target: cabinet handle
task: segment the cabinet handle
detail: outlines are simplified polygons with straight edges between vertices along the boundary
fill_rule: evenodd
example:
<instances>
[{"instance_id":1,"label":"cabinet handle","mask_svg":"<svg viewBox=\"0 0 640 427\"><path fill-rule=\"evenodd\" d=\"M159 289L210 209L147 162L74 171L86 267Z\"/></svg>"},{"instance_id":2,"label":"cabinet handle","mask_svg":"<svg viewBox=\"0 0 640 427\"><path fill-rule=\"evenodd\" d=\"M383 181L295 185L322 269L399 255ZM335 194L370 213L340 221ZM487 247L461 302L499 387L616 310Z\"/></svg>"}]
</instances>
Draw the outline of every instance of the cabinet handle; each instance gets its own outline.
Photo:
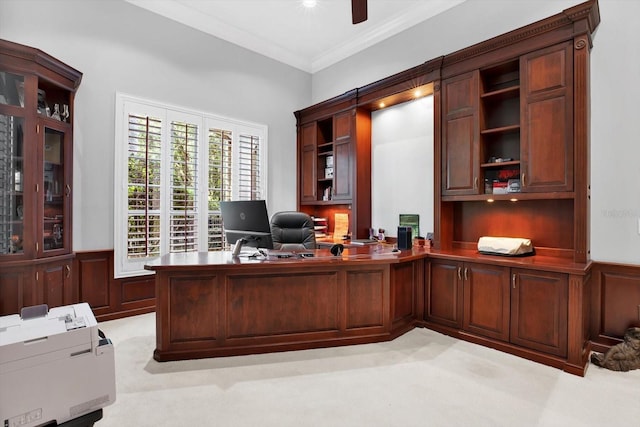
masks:
<instances>
[{"instance_id":1,"label":"cabinet handle","mask_svg":"<svg viewBox=\"0 0 640 427\"><path fill-rule=\"evenodd\" d=\"M522 173L521 181L521 185L523 186L527 185L525 183L526 173Z\"/></svg>"},{"instance_id":2,"label":"cabinet handle","mask_svg":"<svg viewBox=\"0 0 640 427\"><path fill-rule=\"evenodd\" d=\"M71 192L71 189L69 184L66 184L65 189L66 187L66 196L69 196Z\"/></svg>"},{"instance_id":3,"label":"cabinet handle","mask_svg":"<svg viewBox=\"0 0 640 427\"><path fill-rule=\"evenodd\" d=\"M458 279L461 280L462 280L461 267L458 267L457 271L458 275Z\"/></svg>"},{"instance_id":4,"label":"cabinet handle","mask_svg":"<svg viewBox=\"0 0 640 427\"><path fill-rule=\"evenodd\" d=\"M35 276L36 283L37 281L38 283L39 278L39 274L37 270Z\"/></svg>"},{"instance_id":5,"label":"cabinet handle","mask_svg":"<svg viewBox=\"0 0 640 427\"><path fill-rule=\"evenodd\" d=\"M478 188L478 177L476 177L478 176L474 177L474 181L473 188L476 189Z\"/></svg>"},{"instance_id":6,"label":"cabinet handle","mask_svg":"<svg viewBox=\"0 0 640 427\"><path fill-rule=\"evenodd\" d=\"M38 193L39 191L39 184L36 184L35 187L35 192Z\"/></svg>"},{"instance_id":7,"label":"cabinet handle","mask_svg":"<svg viewBox=\"0 0 640 427\"><path fill-rule=\"evenodd\" d=\"M515 272L512 276L512 286L514 290L516 286L516 275Z\"/></svg>"},{"instance_id":8,"label":"cabinet handle","mask_svg":"<svg viewBox=\"0 0 640 427\"><path fill-rule=\"evenodd\" d=\"M469 268L465 267L464 272L464 279L467 280L468 280L468 269Z\"/></svg>"},{"instance_id":9,"label":"cabinet handle","mask_svg":"<svg viewBox=\"0 0 640 427\"><path fill-rule=\"evenodd\" d=\"M37 241L35 244L35 249L37 253L39 249L39 245Z\"/></svg>"},{"instance_id":10,"label":"cabinet handle","mask_svg":"<svg viewBox=\"0 0 640 427\"><path fill-rule=\"evenodd\" d=\"M71 269L69 265L67 265L69 264L65 265L66 271L66 278L69 278L71 273Z\"/></svg>"}]
</instances>

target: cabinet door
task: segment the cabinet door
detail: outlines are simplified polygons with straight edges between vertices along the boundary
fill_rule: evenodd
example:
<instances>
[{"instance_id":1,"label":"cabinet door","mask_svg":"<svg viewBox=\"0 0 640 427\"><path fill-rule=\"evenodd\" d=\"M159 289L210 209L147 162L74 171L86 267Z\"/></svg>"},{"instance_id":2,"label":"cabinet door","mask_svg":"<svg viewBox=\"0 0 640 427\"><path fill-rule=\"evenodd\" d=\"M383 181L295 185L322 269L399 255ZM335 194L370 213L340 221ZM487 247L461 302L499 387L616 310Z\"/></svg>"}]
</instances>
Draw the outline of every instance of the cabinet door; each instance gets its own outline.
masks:
<instances>
[{"instance_id":1,"label":"cabinet door","mask_svg":"<svg viewBox=\"0 0 640 427\"><path fill-rule=\"evenodd\" d=\"M25 118L17 115L4 114L0 111L0 258L13 258L25 256L25 245L30 243L28 229L31 222L27 220L31 214L32 206L27 185L32 185L31 180L33 163L26 161L24 140L25 126ZM6 73L0 73L0 78ZM13 84L14 78L9 81ZM34 246L26 246L31 249Z\"/></svg>"},{"instance_id":2,"label":"cabinet door","mask_svg":"<svg viewBox=\"0 0 640 427\"><path fill-rule=\"evenodd\" d=\"M65 261L56 263L47 263L37 268L37 283L42 293L41 301L51 307L66 305L73 303L74 295L72 288L71 265L70 259Z\"/></svg>"},{"instance_id":3,"label":"cabinet door","mask_svg":"<svg viewBox=\"0 0 640 427\"><path fill-rule=\"evenodd\" d=\"M430 263L430 274L426 296L426 311L425 316L427 320L447 326L458 328L462 327L462 264L443 260L432 260Z\"/></svg>"},{"instance_id":4,"label":"cabinet door","mask_svg":"<svg viewBox=\"0 0 640 427\"><path fill-rule=\"evenodd\" d=\"M443 113L442 138L442 195L479 194L479 129L478 106L479 101L478 76L478 70L464 75L454 77L443 81L442 97Z\"/></svg>"},{"instance_id":5,"label":"cabinet door","mask_svg":"<svg viewBox=\"0 0 640 427\"><path fill-rule=\"evenodd\" d=\"M70 132L66 123L55 123L50 120L41 120L39 127L41 144L38 156L40 182L37 186L38 209L40 222L38 226L37 240L38 256L50 256L70 253L71 243L70 223L71 207L71 147Z\"/></svg>"},{"instance_id":6,"label":"cabinet door","mask_svg":"<svg viewBox=\"0 0 640 427\"><path fill-rule=\"evenodd\" d=\"M531 53L521 58L521 133L521 191L536 192L573 191L573 64L572 47L571 43L565 43Z\"/></svg>"},{"instance_id":7,"label":"cabinet door","mask_svg":"<svg viewBox=\"0 0 640 427\"><path fill-rule=\"evenodd\" d=\"M567 356L568 288L568 279L566 274L520 269L512 269L511 312L511 343L563 357Z\"/></svg>"},{"instance_id":8,"label":"cabinet door","mask_svg":"<svg viewBox=\"0 0 640 427\"><path fill-rule=\"evenodd\" d=\"M349 111L334 115L334 163L335 161L333 199L336 200L351 200L353 196L352 190L353 180L353 162L354 162L352 150L353 146L351 136L351 123L353 112Z\"/></svg>"},{"instance_id":9,"label":"cabinet door","mask_svg":"<svg viewBox=\"0 0 640 427\"><path fill-rule=\"evenodd\" d=\"M463 329L470 332L508 342L509 336L510 296L509 270L507 267L470 263L465 263L463 267L463 294L464 302Z\"/></svg>"},{"instance_id":10,"label":"cabinet door","mask_svg":"<svg viewBox=\"0 0 640 427\"><path fill-rule=\"evenodd\" d=\"M314 122L301 126L300 131L299 154L300 157L299 162L299 181L300 201L317 201L317 184L316 180L317 174L317 169L316 123Z\"/></svg>"},{"instance_id":11,"label":"cabinet door","mask_svg":"<svg viewBox=\"0 0 640 427\"><path fill-rule=\"evenodd\" d=\"M19 267L13 268L11 267L7 268L3 267L0 273L0 316L14 314L18 314L23 307L29 306L37 304L35 289L35 283L32 277L34 271L30 268Z\"/></svg>"}]
</instances>

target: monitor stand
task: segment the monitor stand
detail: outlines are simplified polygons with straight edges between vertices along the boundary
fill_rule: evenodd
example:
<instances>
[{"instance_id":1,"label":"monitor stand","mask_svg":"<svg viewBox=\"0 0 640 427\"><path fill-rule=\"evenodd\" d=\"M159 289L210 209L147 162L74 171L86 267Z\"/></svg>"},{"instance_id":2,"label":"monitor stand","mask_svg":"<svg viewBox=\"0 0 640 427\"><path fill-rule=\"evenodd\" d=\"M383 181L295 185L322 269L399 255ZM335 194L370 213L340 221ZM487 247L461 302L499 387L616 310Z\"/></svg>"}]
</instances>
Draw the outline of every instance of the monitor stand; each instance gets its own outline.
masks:
<instances>
[{"instance_id":1,"label":"monitor stand","mask_svg":"<svg viewBox=\"0 0 640 427\"><path fill-rule=\"evenodd\" d=\"M234 258L239 256L243 246L248 241L244 238L241 238L236 241L232 255Z\"/></svg>"}]
</instances>

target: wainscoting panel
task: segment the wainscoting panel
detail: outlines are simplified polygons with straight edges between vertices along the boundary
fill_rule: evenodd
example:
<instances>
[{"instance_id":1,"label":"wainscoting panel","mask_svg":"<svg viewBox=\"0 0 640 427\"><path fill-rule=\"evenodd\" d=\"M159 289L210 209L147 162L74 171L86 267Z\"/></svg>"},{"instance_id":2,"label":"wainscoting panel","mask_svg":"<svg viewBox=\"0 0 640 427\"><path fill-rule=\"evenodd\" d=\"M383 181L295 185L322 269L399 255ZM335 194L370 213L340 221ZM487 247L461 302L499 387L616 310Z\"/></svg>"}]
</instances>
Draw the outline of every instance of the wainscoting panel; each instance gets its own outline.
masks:
<instances>
[{"instance_id":1,"label":"wainscoting panel","mask_svg":"<svg viewBox=\"0 0 640 427\"><path fill-rule=\"evenodd\" d=\"M591 339L595 351L603 351L621 341L625 331L629 327L635 326L640 327L640 266L604 263L595 263L593 270L593 283L591 299Z\"/></svg>"},{"instance_id":2,"label":"wainscoting panel","mask_svg":"<svg viewBox=\"0 0 640 427\"><path fill-rule=\"evenodd\" d=\"M75 285L78 290L79 301L89 303L98 321L103 321L151 312L155 310L155 275L142 276L119 279L114 279L113 266L114 262L113 250L102 250L104 251L77 252L74 264L74 276L77 281Z\"/></svg>"}]
</instances>

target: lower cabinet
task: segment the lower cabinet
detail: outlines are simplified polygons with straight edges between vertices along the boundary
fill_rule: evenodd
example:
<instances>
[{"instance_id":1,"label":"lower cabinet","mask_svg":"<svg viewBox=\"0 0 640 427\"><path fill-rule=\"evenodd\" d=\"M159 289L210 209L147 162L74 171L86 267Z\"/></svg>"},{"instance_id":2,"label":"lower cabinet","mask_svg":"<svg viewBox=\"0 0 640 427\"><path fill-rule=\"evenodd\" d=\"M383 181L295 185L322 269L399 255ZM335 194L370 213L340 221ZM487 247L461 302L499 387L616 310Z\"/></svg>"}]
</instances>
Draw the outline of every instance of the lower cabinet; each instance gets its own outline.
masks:
<instances>
[{"instance_id":1,"label":"lower cabinet","mask_svg":"<svg viewBox=\"0 0 640 427\"><path fill-rule=\"evenodd\" d=\"M457 329L472 334L563 357L567 356L568 318L568 274L516 268L481 263L453 261L439 259L430 261L429 278L427 289L425 319L429 322Z\"/></svg>"},{"instance_id":2,"label":"lower cabinet","mask_svg":"<svg viewBox=\"0 0 640 427\"><path fill-rule=\"evenodd\" d=\"M0 316L20 313L23 307L41 304L46 304L50 307L66 305L77 302L77 293L74 289L72 274L72 256L56 257L55 260L25 267L21 265L3 267L0 273Z\"/></svg>"},{"instance_id":3,"label":"lower cabinet","mask_svg":"<svg viewBox=\"0 0 640 427\"><path fill-rule=\"evenodd\" d=\"M485 264L465 263L461 266L463 281L463 330L503 341L509 341L510 307L510 293L509 268Z\"/></svg>"},{"instance_id":4,"label":"lower cabinet","mask_svg":"<svg viewBox=\"0 0 640 427\"><path fill-rule=\"evenodd\" d=\"M568 319L568 276L564 274L551 272L511 268L512 280L511 305L511 334L510 341L517 345L564 357L567 353Z\"/></svg>"},{"instance_id":5,"label":"lower cabinet","mask_svg":"<svg viewBox=\"0 0 640 427\"><path fill-rule=\"evenodd\" d=\"M70 304L74 302L74 297L72 277L72 261L69 259L58 262L54 262L38 265L36 268L36 288L41 294L38 299L43 303L51 307L66 305Z\"/></svg>"},{"instance_id":6,"label":"lower cabinet","mask_svg":"<svg viewBox=\"0 0 640 427\"><path fill-rule=\"evenodd\" d=\"M30 279L30 275L25 274L23 267L12 267L4 268L4 266L0 272L0 316L15 314L19 313L22 307L28 306L36 304L35 285L34 281Z\"/></svg>"},{"instance_id":7,"label":"lower cabinet","mask_svg":"<svg viewBox=\"0 0 640 427\"><path fill-rule=\"evenodd\" d=\"M455 328L462 328L462 282L463 278L460 270L462 263L439 260L433 260L429 262L429 278L427 285L425 307L425 320L439 324Z\"/></svg>"}]
</instances>

